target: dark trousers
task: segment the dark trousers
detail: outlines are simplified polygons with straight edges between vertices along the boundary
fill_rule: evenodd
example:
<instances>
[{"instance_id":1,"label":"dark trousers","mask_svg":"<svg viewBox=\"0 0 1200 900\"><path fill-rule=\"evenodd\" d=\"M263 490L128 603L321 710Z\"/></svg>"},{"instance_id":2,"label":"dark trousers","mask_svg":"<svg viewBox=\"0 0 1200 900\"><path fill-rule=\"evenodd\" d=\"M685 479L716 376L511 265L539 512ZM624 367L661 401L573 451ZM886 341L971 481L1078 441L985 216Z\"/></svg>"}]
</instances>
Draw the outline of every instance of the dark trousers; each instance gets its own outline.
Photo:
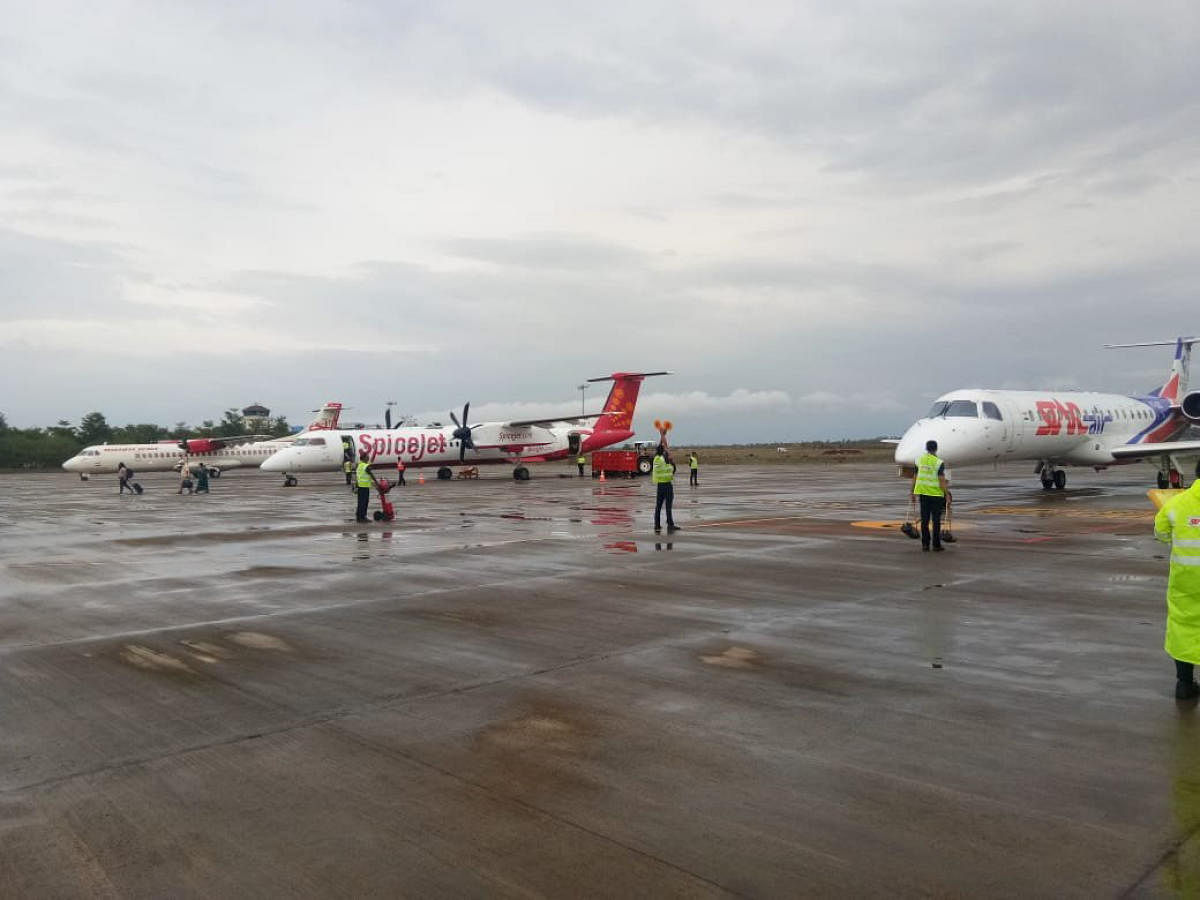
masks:
<instances>
[{"instance_id":1,"label":"dark trousers","mask_svg":"<svg viewBox=\"0 0 1200 900\"><path fill-rule=\"evenodd\" d=\"M1175 660L1175 664L1177 676L1177 680L1186 684L1190 684L1194 679L1194 667L1192 663Z\"/></svg>"},{"instance_id":2,"label":"dark trousers","mask_svg":"<svg viewBox=\"0 0 1200 900\"><path fill-rule=\"evenodd\" d=\"M397 484L402 486L406 484L405 479L405 470L397 470Z\"/></svg>"},{"instance_id":3,"label":"dark trousers","mask_svg":"<svg viewBox=\"0 0 1200 900\"><path fill-rule=\"evenodd\" d=\"M656 499L654 517L654 527L657 529L661 528L661 520L660 515L665 505L667 525L671 528L675 527L672 508L673 502L673 483L669 482L657 483Z\"/></svg>"},{"instance_id":4,"label":"dark trousers","mask_svg":"<svg viewBox=\"0 0 1200 900\"><path fill-rule=\"evenodd\" d=\"M584 464L581 463L577 464L578 468L578 474L581 478L584 474Z\"/></svg>"},{"instance_id":5,"label":"dark trousers","mask_svg":"<svg viewBox=\"0 0 1200 900\"><path fill-rule=\"evenodd\" d=\"M698 485L698 469L694 468L690 470L689 483L691 485Z\"/></svg>"},{"instance_id":6,"label":"dark trousers","mask_svg":"<svg viewBox=\"0 0 1200 900\"><path fill-rule=\"evenodd\" d=\"M944 496L940 497L924 495L919 495L920 515L921 524L920 531L922 546L927 547L931 546L930 523L932 518L932 547L941 547L941 522L946 503Z\"/></svg>"},{"instance_id":7,"label":"dark trousers","mask_svg":"<svg viewBox=\"0 0 1200 900\"><path fill-rule=\"evenodd\" d=\"M369 504L371 491L369 487L357 487L357 500L356 521L365 521L367 518L367 512Z\"/></svg>"},{"instance_id":8,"label":"dark trousers","mask_svg":"<svg viewBox=\"0 0 1200 900\"><path fill-rule=\"evenodd\" d=\"M353 483L352 473L348 471L344 472L346 485L352 487Z\"/></svg>"}]
</instances>

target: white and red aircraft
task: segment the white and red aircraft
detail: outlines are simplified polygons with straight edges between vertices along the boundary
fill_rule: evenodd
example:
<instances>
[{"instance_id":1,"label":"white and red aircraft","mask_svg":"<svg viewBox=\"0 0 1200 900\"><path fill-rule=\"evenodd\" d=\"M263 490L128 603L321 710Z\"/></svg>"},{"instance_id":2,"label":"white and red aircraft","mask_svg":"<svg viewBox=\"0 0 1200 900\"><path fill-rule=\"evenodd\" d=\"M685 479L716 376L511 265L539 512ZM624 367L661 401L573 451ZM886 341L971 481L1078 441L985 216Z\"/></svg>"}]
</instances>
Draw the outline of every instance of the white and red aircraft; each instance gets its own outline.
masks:
<instances>
[{"instance_id":1,"label":"white and red aircraft","mask_svg":"<svg viewBox=\"0 0 1200 900\"><path fill-rule=\"evenodd\" d=\"M1145 460L1158 464L1158 487L1179 486L1181 465L1177 457L1200 454L1200 441L1178 440L1191 425L1200 422L1200 391L1187 392L1191 347L1200 341L1200 336L1172 340L1107 346L1111 348L1175 345L1175 355L1166 384L1145 396L1061 391L958 390L939 397L926 417L918 419L896 443L895 461L903 467L913 467L930 439L938 441L937 454L951 466L1003 461L1034 460L1044 489L1064 489L1067 475L1060 466L1089 466L1099 471L1112 465Z\"/></svg>"},{"instance_id":2,"label":"white and red aircraft","mask_svg":"<svg viewBox=\"0 0 1200 900\"><path fill-rule=\"evenodd\" d=\"M147 444L105 444L89 446L62 464L63 469L84 474L115 473L122 462L136 471L161 471L178 470L186 458L188 463L204 464L215 477L224 469L258 465L277 451L314 432L336 429L343 404L330 402L323 406L314 420L299 434L281 438L256 441L248 438L198 438L182 440L169 439Z\"/></svg>"},{"instance_id":3,"label":"white and red aircraft","mask_svg":"<svg viewBox=\"0 0 1200 900\"><path fill-rule=\"evenodd\" d=\"M452 465L510 464L516 480L529 480L528 463L562 459L628 440L633 436L632 421L641 384L645 378L669 372L646 373L617 373L589 382L613 381L602 413L506 422L468 424L469 403L464 406L462 422L451 412L455 427L445 426L415 427L402 425L381 429L342 430L326 435L305 436L263 461L261 469L285 473L286 478L294 479L294 473L341 470L344 460L357 458L359 452L368 452L373 468L394 467L398 458L408 467L436 467L439 480L453 477Z\"/></svg>"}]
</instances>

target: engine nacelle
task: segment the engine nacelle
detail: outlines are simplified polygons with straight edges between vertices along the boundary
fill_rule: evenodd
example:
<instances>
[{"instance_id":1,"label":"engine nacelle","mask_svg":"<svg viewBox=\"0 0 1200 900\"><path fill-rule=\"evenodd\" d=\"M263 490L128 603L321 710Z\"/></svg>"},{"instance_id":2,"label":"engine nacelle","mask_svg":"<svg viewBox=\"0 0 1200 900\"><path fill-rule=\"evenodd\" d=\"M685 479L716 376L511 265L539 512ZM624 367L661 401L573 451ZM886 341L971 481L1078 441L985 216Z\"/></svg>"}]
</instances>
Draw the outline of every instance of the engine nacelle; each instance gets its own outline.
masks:
<instances>
[{"instance_id":1,"label":"engine nacelle","mask_svg":"<svg viewBox=\"0 0 1200 900\"><path fill-rule=\"evenodd\" d=\"M1200 391L1193 391L1184 396L1180 404L1180 408L1183 415L1192 422L1200 422Z\"/></svg>"},{"instance_id":2,"label":"engine nacelle","mask_svg":"<svg viewBox=\"0 0 1200 900\"><path fill-rule=\"evenodd\" d=\"M193 454L210 453L224 448L226 442L208 438L184 440L181 445L185 452Z\"/></svg>"}]
</instances>

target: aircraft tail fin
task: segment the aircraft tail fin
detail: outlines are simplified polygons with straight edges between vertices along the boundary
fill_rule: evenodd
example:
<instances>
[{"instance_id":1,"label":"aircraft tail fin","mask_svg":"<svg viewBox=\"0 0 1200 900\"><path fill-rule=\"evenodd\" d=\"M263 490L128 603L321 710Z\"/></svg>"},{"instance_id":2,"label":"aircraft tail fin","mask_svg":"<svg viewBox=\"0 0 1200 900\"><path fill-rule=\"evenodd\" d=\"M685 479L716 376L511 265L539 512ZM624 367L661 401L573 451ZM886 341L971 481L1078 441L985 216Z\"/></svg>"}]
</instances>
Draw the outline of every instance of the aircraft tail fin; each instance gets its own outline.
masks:
<instances>
[{"instance_id":1,"label":"aircraft tail fin","mask_svg":"<svg viewBox=\"0 0 1200 900\"><path fill-rule=\"evenodd\" d=\"M1162 386L1152 391L1150 395L1168 400L1173 405L1178 405L1183 397L1188 393L1190 357L1193 345L1200 342L1200 336L1182 337L1173 340L1145 342L1125 344L1113 344L1105 345L1106 348L1125 348L1155 346L1174 346L1175 352L1167 379Z\"/></svg>"},{"instance_id":2,"label":"aircraft tail fin","mask_svg":"<svg viewBox=\"0 0 1200 900\"><path fill-rule=\"evenodd\" d=\"M670 374L668 371L641 373L614 373L610 376L588 379L591 383L607 381L613 382L601 415L596 424L596 431L621 431L632 432L632 421L641 385L645 378L660 375Z\"/></svg>"},{"instance_id":3,"label":"aircraft tail fin","mask_svg":"<svg viewBox=\"0 0 1200 900\"><path fill-rule=\"evenodd\" d=\"M317 414L316 418L306 426L305 431L332 430L338 427L340 415L344 406L339 402L327 402L318 410L314 410Z\"/></svg>"}]
</instances>

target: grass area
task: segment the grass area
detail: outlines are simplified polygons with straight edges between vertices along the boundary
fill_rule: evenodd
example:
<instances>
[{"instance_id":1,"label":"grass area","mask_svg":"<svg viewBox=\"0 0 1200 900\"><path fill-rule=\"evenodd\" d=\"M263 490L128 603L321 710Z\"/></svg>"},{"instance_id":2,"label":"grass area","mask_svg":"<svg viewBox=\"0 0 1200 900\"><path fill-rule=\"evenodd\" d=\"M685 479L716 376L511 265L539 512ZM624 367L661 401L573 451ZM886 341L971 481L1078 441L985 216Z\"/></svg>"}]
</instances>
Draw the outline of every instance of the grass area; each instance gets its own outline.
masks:
<instances>
[{"instance_id":1,"label":"grass area","mask_svg":"<svg viewBox=\"0 0 1200 900\"><path fill-rule=\"evenodd\" d=\"M739 464L772 465L836 464L848 462L875 462L892 464L895 447L873 440L830 442L807 442L779 444L726 445L722 446L672 447L677 465L686 466L687 453L694 449L698 454L701 465L735 465Z\"/></svg>"}]
</instances>

